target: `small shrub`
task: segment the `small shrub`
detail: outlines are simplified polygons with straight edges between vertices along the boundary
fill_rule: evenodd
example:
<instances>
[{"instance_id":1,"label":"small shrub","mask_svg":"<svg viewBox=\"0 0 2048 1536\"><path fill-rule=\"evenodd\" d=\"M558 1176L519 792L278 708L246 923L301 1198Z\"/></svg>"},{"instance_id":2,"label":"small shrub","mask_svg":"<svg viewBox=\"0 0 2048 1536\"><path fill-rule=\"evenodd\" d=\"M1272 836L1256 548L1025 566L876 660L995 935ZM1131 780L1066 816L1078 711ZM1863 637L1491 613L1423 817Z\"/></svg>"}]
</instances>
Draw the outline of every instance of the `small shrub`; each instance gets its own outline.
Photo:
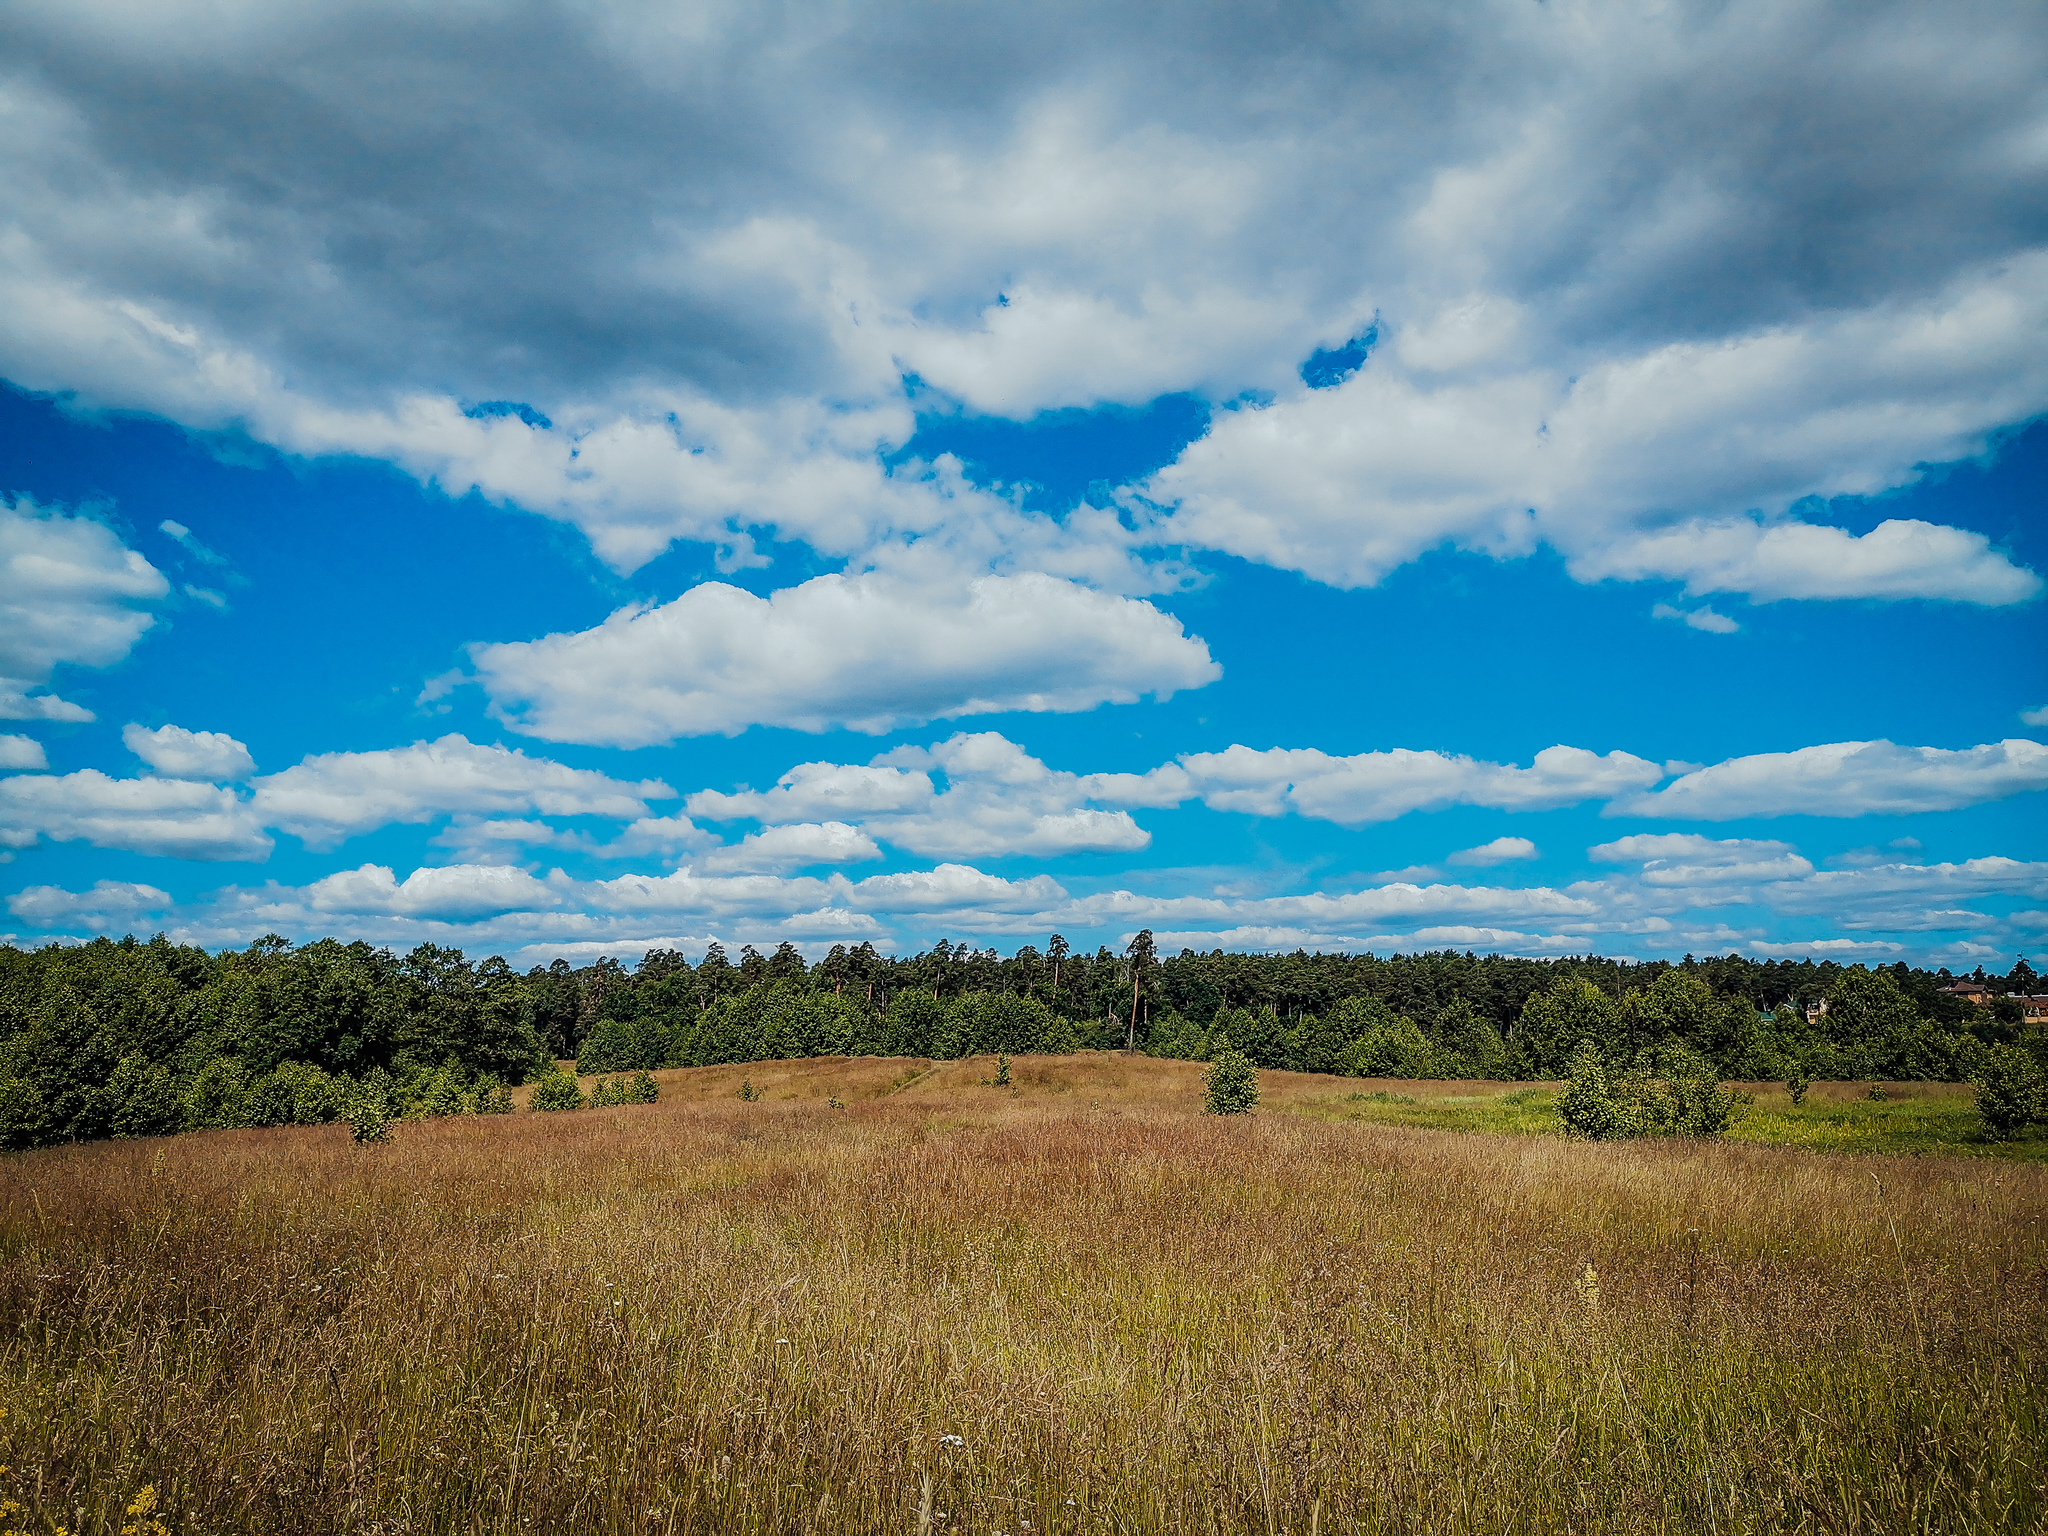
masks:
<instances>
[{"instance_id":1,"label":"small shrub","mask_svg":"<svg viewBox=\"0 0 2048 1536\"><path fill-rule=\"evenodd\" d=\"M999 1055L994 1082L995 1086L1009 1086L1011 1082L1011 1065L1009 1057L1005 1054Z\"/></svg>"},{"instance_id":2,"label":"small shrub","mask_svg":"<svg viewBox=\"0 0 2048 1536\"><path fill-rule=\"evenodd\" d=\"M627 1086L625 1103L648 1104L659 1102L660 1094L659 1085L648 1071L640 1070Z\"/></svg>"},{"instance_id":3,"label":"small shrub","mask_svg":"<svg viewBox=\"0 0 2048 1536\"><path fill-rule=\"evenodd\" d=\"M1589 1040L1581 1043L1571 1061L1568 1084L1557 1100L1557 1109L1568 1135L1576 1139L1605 1140L1636 1134L1628 1127L1621 1109L1610 1090L1604 1065L1597 1047Z\"/></svg>"},{"instance_id":4,"label":"small shrub","mask_svg":"<svg viewBox=\"0 0 2048 1536\"><path fill-rule=\"evenodd\" d=\"M1736 1092L1722 1090L1712 1066L1697 1053L1675 1043L1644 1052L1628 1073L1610 1083L1598 1048L1589 1040L1582 1043L1572 1059L1570 1081L1556 1105L1568 1135L1581 1139L1602 1140L1654 1136L1718 1137L1726 1133L1746 1099Z\"/></svg>"},{"instance_id":5,"label":"small shrub","mask_svg":"<svg viewBox=\"0 0 2048 1536\"><path fill-rule=\"evenodd\" d=\"M2048 1084L2033 1056L2026 1049L2010 1044L1994 1044L1984 1050L1973 1084L1976 1090L1977 1109L1988 1135L1998 1140L2018 1136L2029 1124L2048 1119Z\"/></svg>"},{"instance_id":6,"label":"small shrub","mask_svg":"<svg viewBox=\"0 0 2048 1536\"><path fill-rule=\"evenodd\" d=\"M1257 1104L1259 1092L1256 1070L1248 1057L1232 1048L1216 1054L1204 1075L1204 1112L1212 1114L1249 1114Z\"/></svg>"},{"instance_id":7,"label":"small shrub","mask_svg":"<svg viewBox=\"0 0 2048 1536\"><path fill-rule=\"evenodd\" d=\"M761 1093L748 1079L743 1082L737 1093L737 1097L744 1102L753 1102L759 1099Z\"/></svg>"},{"instance_id":8,"label":"small shrub","mask_svg":"<svg viewBox=\"0 0 2048 1536\"><path fill-rule=\"evenodd\" d=\"M828 1097L828 1108L836 1110L842 1110L847 1106L835 1095Z\"/></svg>"},{"instance_id":9,"label":"small shrub","mask_svg":"<svg viewBox=\"0 0 2048 1536\"><path fill-rule=\"evenodd\" d=\"M378 1144L388 1140L396 1117L386 1096L375 1085L361 1085L347 1098L344 1109L344 1118L351 1128L352 1139L358 1144Z\"/></svg>"},{"instance_id":10,"label":"small shrub","mask_svg":"<svg viewBox=\"0 0 2048 1536\"><path fill-rule=\"evenodd\" d=\"M501 1080L489 1073L479 1077L474 1090L474 1112L480 1115L493 1115L510 1114L513 1110L509 1089Z\"/></svg>"},{"instance_id":11,"label":"small shrub","mask_svg":"<svg viewBox=\"0 0 2048 1536\"><path fill-rule=\"evenodd\" d=\"M551 1112L580 1109L586 1102L575 1078L555 1069L545 1073L536 1080L531 1101L532 1110L539 1112Z\"/></svg>"},{"instance_id":12,"label":"small shrub","mask_svg":"<svg viewBox=\"0 0 2048 1536\"><path fill-rule=\"evenodd\" d=\"M1785 1080L1785 1087L1794 1108L1802 1106L1810 1088L1810 1080L1802 1069L1795 1066L1788 1073Z\"/></svg>"},{"instance_id":13,"label":"small shrub","mask_svg":"<svg viewBox=\"0 0 2048 1536\"><path fill-rule=\"evenodd\" d=\"M1882 1083L1872 1082L1869 1087L1866 1096L1868 1100L1876 1102L1884 1102L1888 1100L1888 1094Z\"/></svg>"}]
</instances>

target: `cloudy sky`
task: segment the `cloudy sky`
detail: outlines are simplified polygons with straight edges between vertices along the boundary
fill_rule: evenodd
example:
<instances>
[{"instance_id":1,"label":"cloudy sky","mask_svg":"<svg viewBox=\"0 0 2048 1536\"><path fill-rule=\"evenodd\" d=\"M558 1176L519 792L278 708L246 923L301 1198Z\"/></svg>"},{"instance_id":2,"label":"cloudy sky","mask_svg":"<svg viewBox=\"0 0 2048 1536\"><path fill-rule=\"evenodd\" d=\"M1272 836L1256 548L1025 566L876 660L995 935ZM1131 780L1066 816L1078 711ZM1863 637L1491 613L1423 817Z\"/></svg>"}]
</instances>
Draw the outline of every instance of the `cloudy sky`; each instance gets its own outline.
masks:
<instances>
[{"instance_id":1,"label":"cloudy sky","mask_svg":"<svg viewBox=\"0 0 2048 1536\"><path fill-rule=\"evenodd\" d=\"M17 0L0 14L0 926L12 943L161 930L210 945L333 934L542 960L708 943L1117 943L1147 926L1168 946L1827 956L2006 968L2048 931L2048 16L2036 4L1390 5L894 5Z\"/></svg>"}]
</instances>

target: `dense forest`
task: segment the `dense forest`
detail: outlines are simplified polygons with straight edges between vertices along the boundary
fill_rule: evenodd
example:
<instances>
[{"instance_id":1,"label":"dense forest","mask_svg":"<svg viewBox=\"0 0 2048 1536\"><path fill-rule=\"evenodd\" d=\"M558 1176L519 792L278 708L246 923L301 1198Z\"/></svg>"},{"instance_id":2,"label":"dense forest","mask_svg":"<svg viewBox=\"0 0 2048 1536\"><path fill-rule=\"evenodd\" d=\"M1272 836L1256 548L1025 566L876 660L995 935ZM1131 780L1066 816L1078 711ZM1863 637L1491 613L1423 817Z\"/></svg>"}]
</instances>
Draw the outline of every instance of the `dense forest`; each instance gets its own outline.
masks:
<instances>
[{"instance_id":1,"label":"dense forest","mask_svg":"<svg viewBox=\"0 0 2048 1536\"><path fill-rule=\"evenodd\" d=\"M1948 993L1949 972L1726 957L1642 964L1591 957L1539 960L1449 952L1395 955L1193 953L1161 958L1143 933L1122 952L1074 953L1060 937L1010 956L944 941L907 958L839 947L813 965L792 945L732 958L715 943L695 966L676 951L649 951L633 969L608 958L578 969L562 961L521 974L496 957L475 965L459 951L425 943L407 954L331 938L297 947L276 935L219 955L159 938L0 951L0 1145L16 1148L76 1140L340 1119L354 1094L373 1091L404 1114L481 1101L563 1059L594 1073L843 1053L937 1057L1120 1048L1201 1061L1232 1045L1261 1067L1392 1077L1556 1079L1586 1040L1618 1067L1669 1041L1697 1050L1726 1079L1962 1079L1988 1043L2041 1043L2005 995L2032 993L2038 980L2023 960L2006 976L1975 975L1999 997L1985 1008Z\"/></svg>"}]
</instances>

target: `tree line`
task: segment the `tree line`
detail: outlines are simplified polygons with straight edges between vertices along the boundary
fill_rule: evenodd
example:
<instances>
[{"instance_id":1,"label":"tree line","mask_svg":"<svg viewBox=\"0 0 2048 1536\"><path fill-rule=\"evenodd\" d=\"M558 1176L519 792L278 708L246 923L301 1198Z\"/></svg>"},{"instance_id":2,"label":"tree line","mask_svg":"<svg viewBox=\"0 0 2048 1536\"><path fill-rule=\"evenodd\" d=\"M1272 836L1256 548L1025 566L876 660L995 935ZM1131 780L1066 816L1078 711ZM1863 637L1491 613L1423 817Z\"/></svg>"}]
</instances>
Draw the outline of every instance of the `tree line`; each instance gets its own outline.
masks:
<instances>
[{"instance_id":1,"label":"tree line","mask_svg":"<svg viewBox=\"0 0 2048 1536\"><path fill-rule=\"evenodd\" d=\"M907 957L839 946L814 964L788 943L769 953L712 944L695 964L675 950L650 951L631 969L613 959L527 970L427 943L407 953L331 939L296 946L275 935L218 955L160 937L0 951L0 1144L12 1147L254 1124L310 1123L344 1117L351 1093L375 1092L399 1114L432 1105L496 1103L498 1092L573 1058L587 1074L819 1055L967 1056L1122 1048L1204 1062L1233 1049L1258 1067L1392 1077L1558 1079L1588 1042L1619 1072L1647 1051L1681 1044L1727 1079L1966 1078L1991 1045L2034 1042L2005 1008L1979 1008L1946 991L1949 972L1726 957L1638 963L1587 956L1540 960L1443 951L1408 955L1157 953L1148 933L1119 951L1076 952L1060 937L1010 954L945 941ZM2023 960L2007 977L1974 977L2001 994L2033 992L2038 980Z\"/></svg>"}]
</instances>

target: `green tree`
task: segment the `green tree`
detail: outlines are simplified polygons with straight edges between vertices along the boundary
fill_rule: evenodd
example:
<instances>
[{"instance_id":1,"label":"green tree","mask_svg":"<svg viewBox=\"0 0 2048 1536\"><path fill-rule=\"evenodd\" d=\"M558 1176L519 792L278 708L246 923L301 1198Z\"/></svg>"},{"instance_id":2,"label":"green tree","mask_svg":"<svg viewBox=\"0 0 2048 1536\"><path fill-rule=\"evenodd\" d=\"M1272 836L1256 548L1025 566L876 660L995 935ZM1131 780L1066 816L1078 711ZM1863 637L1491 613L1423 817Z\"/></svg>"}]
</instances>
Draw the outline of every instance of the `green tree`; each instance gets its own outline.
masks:
<instances>
[{"instance_id":1,"label":"green tree","mask_svg":"<svg viewBox=\"0 0 2048 1536\"><path fill-rule=\"evenodd\" d=\"M537 1112L555 1112L582 1108L585 1104L584 1096L575 1077L556 1069L542 1073L535 1081L531 1101L531 1109Z\"/></svg>"},{"instance_id":2,"label":"green tree","mask_svg":"<svg viewBox=\"0 0 2048 1536\"><path fill-rule=\"evenodd\" d=\"M1575 1061L1580 1048L1589 1041L1605 1060L1613 1060L1619 1043L1619 1011L1613 999L1592 982L1569 974L1527 1001L1508 1043L1508 1066L1515 1077L1548 1078Z\"/></svg>"},{"instance_id":3,"label":"green tree","mask_svg":"<svg viewBox=\"0 0 2048 1536\"><path fill-rule=\"evenodd\" d=\"M1976 1090L1976 1106L1988 1135L2001 1139L2018 1136L2028 1125L2048 1118L2048 1084L2032 1053L2012 1044L1995 1044L1984 1048L1973 1083Z\"/></svg>"},{"instance_id":4,"label":"green tree","mask_svg":"<svg viewBox=\"0 0 2048 1536\"><path fill-rule=\"evenodd\" d=\"M1215 1056L1204 1075L1204 1112L1211 1114L1247 1114L1253 1112L1259 1097L1259 1088L1255 1066L1249 1058L1235 1049L1225 1048Z\"/></svg>"}]
</instances>

